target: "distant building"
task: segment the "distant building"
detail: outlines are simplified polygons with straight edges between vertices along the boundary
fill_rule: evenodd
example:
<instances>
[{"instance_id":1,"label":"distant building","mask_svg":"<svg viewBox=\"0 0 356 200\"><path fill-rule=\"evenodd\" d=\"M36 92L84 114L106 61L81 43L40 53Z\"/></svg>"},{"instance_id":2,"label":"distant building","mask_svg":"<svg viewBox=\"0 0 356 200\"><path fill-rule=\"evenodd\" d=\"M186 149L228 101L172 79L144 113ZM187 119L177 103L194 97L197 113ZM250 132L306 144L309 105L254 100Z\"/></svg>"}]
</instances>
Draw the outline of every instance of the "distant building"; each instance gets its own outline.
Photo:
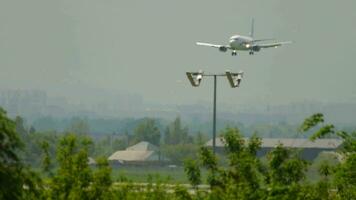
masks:
<instances>
[{"instance_id":1,"label":"distant building","mask_svg":"<svg viewBox=\"0 0 356 200\"><path fill-rule=\"evenodd\" d=\"M95 160L96 159L91 158L93 157L88 157L88 165L96 165L97 164Z\"/></svg>"},{"instance_id":2,"label":"distant building","mask_svg":"<svg viewBox=\"0 0 356 200\"><path fill-rule=\"evenodd\" d=\"M313 160L318 156L320 152L327 151L334 151L341 146L343 140L337 139L318 139L313 142L308 139L295 138L262 138L261 149L257 152L257 156L261 157L266 155L270 151L275 148L278 144L282 144L284 147L297 149L301 149L301 155L303 159L309 160ZM216 147L218 152L224 152L224 144L221 138L216 138ZM205 144L209 147L212 147L212 139ZM243 139L248 142L248 137Z\"/></svg>"},{"instance_id":3,"label":"distant building","mask_svg":"<svg viewBox=\"0 0 356 200\"><path fill-rule=\"evenodd\" d=\"M161 159L160 160L159 148L149 142L143 141L130 147L126 148L126 150L117 151L111 155L108 159L110 161L115 164L143 164L152 163L150 164L158 163Z\"/></svg>"}]
</instances>

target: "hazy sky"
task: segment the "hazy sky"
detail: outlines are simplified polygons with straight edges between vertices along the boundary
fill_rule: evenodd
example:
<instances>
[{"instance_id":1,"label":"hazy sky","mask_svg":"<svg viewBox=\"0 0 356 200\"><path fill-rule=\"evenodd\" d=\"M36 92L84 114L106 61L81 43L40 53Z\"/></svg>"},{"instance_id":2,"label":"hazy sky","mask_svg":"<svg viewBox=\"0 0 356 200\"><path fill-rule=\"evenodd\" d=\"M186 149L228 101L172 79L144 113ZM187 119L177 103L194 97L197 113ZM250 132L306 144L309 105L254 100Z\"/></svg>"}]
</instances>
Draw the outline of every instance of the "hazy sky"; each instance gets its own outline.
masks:
<instances>
[{"instance_id":1,"label":"hazy sky","mask_svg":"<svg viewBox=\"0 0 356 200\"><path fill-rule=\"evenodd\" d=\"M218 100L222 103L238 104L251 102L256 103L265 102L281 104L303 100L356 102L356 25L356 1L352 0L265 0L231 1L183 0L153 0L149 1L127 0L0 0L0 89L45 89L50 95L65 96L70 99L84 101L98 98L95 91L103 90L112 93L132 93L142 95L146 101L173 104L194 103L200 101L211 101L213 81L205 79L199 88L192 88L185 76L185 72L201 69L207 72L223 72L227 69L234 71L244 70L245 76L240 89L231 89L225 79L218 79ZM255 38L277 38L281 40L293 40L294 44L275 49L266 49L250 57L246 51L235 57L212 48L196 46L196 41L226 44L232 34L249 34L251 17L255 18Z\"/></svg>"}]
</instances>

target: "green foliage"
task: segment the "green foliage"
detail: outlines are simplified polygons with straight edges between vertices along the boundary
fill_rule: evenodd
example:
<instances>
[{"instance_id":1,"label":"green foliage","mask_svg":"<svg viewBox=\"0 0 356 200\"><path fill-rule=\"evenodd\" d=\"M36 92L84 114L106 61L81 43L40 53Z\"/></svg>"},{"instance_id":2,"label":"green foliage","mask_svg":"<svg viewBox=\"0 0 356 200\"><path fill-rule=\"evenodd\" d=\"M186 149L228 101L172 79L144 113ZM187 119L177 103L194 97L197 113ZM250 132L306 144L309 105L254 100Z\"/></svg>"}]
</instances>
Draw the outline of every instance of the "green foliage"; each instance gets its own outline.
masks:
<instances>
[{"instance_id":1,"label":"green foliage","mask_svg":"<svg viewBox=\"0 0 356 200\"><path fill-rule=\"evenodd\" d=\"M180 117L177 117L172 123L167 126L165 133L164 141L164 145L162 145L161 150L162 154L172 162L176 164L181 164L187 158L195 158L198 150L198 146L194 144L194 138L188 135L188 128L186 127L183 128L182 126ZM204 137L202 133L198 133L196 140L199 145L203 145L204 141L205 141Z\"/></svg>"},{"instance_id":2,"label":"green foliage","mask_svg":"<svg viewBox=\"0 0 356 200\"><path fill-rule=\"evenodd\" d=\"M123 150L128 147L128 139L126 136L122 137L117 137L114 135L108 135L106 136L96 140L94 143L94 146L93 151L89 152L94 156L109 156L114 152L119 150Z\"/></svg>"},{"instance_id":3,"label":"green foliage","mask_svg":"<svg viewBox=\"0 0 356 200\"><path fill-rule=\"evenodd\" d=\"M332 168L328 162L324 160L320 165L318 170L320 175L322 175L325 179L331 175L333 169Z\"/></svg>"},{"instance_id":4,"label":"green foliage","mask_svg":"<svg viewBox=\"0 0 356 200\"><path fill-rule=\"evenodd\" d=\"M89 197L87 192L87 188L89 187L92 177L91 170L88 165L88 151L89 145L91 141L86 138L82 138L78 139L76 135L72 134L68 134L60 139L57 149L57 160L59 164L59 168L50 183L49 197L53 199L88 199Z\"/></svg>"},{"instance_id":5,"label":"green foliage","mask_svg":"<svg viewBox=\"0 0 356 200\"><path fill-rule=\"evenodd\" d=\"M43 141L41 144L41 147L43 151L42 166L43 171L47 173L49 173L50 172L51 162L49 150L49 143L47 141Z\"/></svg>"},{"instance_id":6,"label":"green foliage","mask_svg":"<svg viewBox=\"0 0 356 200\"><path fill-rule=\"evenodd\" d=\"M196 145L203 146L208 140L208 136L202 133L203 132L198 132L196 135L195 139L194 137L194 142Z\"/></svg>"},{"instance_id":7,"label":"green foliage","mask_svg":"<svg viewBox=\"0 0 356 200\"><path fill-rule=\"evenodd\" d=\"M287 149L282 146L283 145L278 145L275 149L270 152L268 156L271 173L271 179L272 183L274 183L282 185L295 184L305 178L305 173L307 169L307 162L299 158L297 153Z\"/></svg>"},{"instance_id":8,"label":"green foliage","mask_svg":"<svg viewBox=\"0 0 356 200\"><path fill-rule=\"evenodd\" d=\"M356 131L355 131L351 133L350 134L343 131L338 131L337 130L336 135L342 138L343 139L342 152L344 153L355 154L356 152Z\"/></svg>"},{"instance_id":9,"label":"green foliage","mask_svg":"<svg viewBox=\"0 0 356 200\"><path fill-rule=\"evenodd\" d=\"M268 153L266 166L262 165L256 155L262 141L258 137L254 136L247 141L245 141L237 129L227 128L223 133L223 140L229 161L229 167L219 167L216 156L210 150L205 147L201 148L199 154L199 162L208 169L209 173L208 183L211 185L211 191L206 199L307 199L351 199L355 197L355 164L352 156L349 155L347 160L342 165L342 169L336 169L339 174L335 174L337 182L334 185L338 188L336 191L332 189L333 185L327 177L334 171L334 168L325 164L321 165L319 171L325 178L315 184L305 183L305 174L309 164L304 160L300 158L298 150L288 149L280 145ZM187 173L189 178L200 170L191 161L186 163ZM354 144L350 141L349 144Z\"/></svg>"},{"instance_id":10,"label":"green foliage","mask_svg":"<svg viewBox=\"0 0 356 200\"><path fill-rule=\"evenodd\" d=\"M261 176L261 165L260 161L256 157L257 150L259 149L261 144L261 140L254 135L247 143L243 138L240 133L238 129L232 128L227 128L223 134L225 144L225 148L228 155L229 161L229 168L223 171L219 170L223 180L222 183L225 184L221 187L224 189L231 192L228 198L247 199L255 199L260 197L261 193L259 190L262 181ZM230 185L225 185L228 183Z\"/></svg>"},{"instance_id":11,"label":"green foliage","mask_svg":"<svg viewBox=\"0 0 356 200\"><path fill-rule=\"evenodd\" d=\"M92 142L88 137L79 137L74 134L68 134L60 139L57 149L57 160L59 167L52 178L49 181L45 195L50 199L89 199L87 200L96 199L112 199L112 194L110 188L112 183L111 178L111 169L108 162L105 158L101 158L97 159L97 169L93 171L88 164L88 152Z\"/></svg>"},{"instance_id":12,"label":"green foliage","mask_svg":"<svg viewBox=\"0 0 356 200\"><path fill-rule=\"evenodd\" d=\"M135 143L143 141L146 141L151 143L155 145L159 145L160 143L160 137L161 137L159 128L157 127L156 122L154 119L150 118L144 118L142 122L139 124L137 126L134 131L134 139Z\"/></svg>"},{"instance_id":13,"label":"green foliage","mask_svg":"<svg viewBox=\"0 0 356 200\"><path fill-rule=\"evenodd\" d=\"M176 198L174 199L179 200L192 200L193 198L188 192L186 188L185 187L177 186L175 189L174 193Z\"/></svg>"},{"instance_id":14,"label":"green foliage","mask_svg":"<svg viewBox=\"0 0 356 200\"><path fill-rule=\"evenodd\" d=\"M28 132L25 127L25 123L23 118L19 116L16 116L15 120L16 128L16 132L21 136L26 136L24 135L28 134Z\"/></svg>"},{"instance_id":15,"label":"green foliage","mask_svg":"<svg viewBox=\"0 0 356 200\"><path fill-rule=\"evenodd\" d=\"M226 145L225 146L226 151L230 153L238 153L242 152L244 147L245 143L244 139L242 138L240 133L238 129L232 128L227 128L223 134L222 133L223 138L223 142L224 141Z\"/></svg>"},{"instance_id":16,"label":"green foliage","mask_svg":"<svg viewBox=\"0 0 356 200\"><path fill-rule=\"evenodd\" d=\"M211 150L204 146L200 148L199 156L203 166L207 168L209 170L216 172L218 169L218 162L217 158L213 153Z\"/></svg>"},{"instance_id":17,"label":"green foliage","mask_svg":"<svg viewBox=\"0 0 356 200\"><path fill-rule=\"evenodd\" d=\"M189 137L188 134L188 128L186 127L183 128L182 126L180 117L177 117L171 124L167 126L165 133L165 137L164 138L165 144L173 144L173 145L185 143L192 143L193 141L192 137Z\"/></svg>"},{"instance_id":18,"label":"green foliage","mask_svg":"<svg viewBox=\"0 0 356 200\"><path fill-rule=\"evenodd\" d=\"M321 138L329 134L333 134L335 132L334 130L334 126L332 125L326 125L322 127L310 137L310 140L314 141L315 140L319 138Z\"/></svg>"},{"instance_id":19,"label":"green foliage","mask_svg":"<svg viewBox=\"0 0 356 200\"><path fill-rule=\"evenodd\" d=\"M185 171L192 186L197 187L197 185L201 184L201 172L199 167L199 163L196 160L188 159L184 162L184 171Z\"/></svg>"},{"instance_id":20,"label":"green foliage","mask_svg":"<svg viewBox=\"0 0 356 200\"><path fill-rule=\"evenodd\" d=\"M14 121L8 119L4 110L0 109L0 199L82 199L86 200L103 199L188 199L240 199L245 200L264 199L268 200L287 199L319 200L326 199L356 199L356 132L349 133L344 131L339 131L332 125L323 125L310 138L317 139L331 135L343 139L343 146L337 154L343 159L340 163L329 163L321 161L318 170L323 178L315 183L306 183L305 176L309 163L299 157L299 150L289 149L279 145L268 153L266 163L262 163L256 155L261 145L261 139L254 135L248 140L244 139L237 128L227 128L222 133L226 156L228 161L226 166L219 165L217 156L207 147L201 147L197 151L197 146L192 144L181 135L180 142L174 145L165 145L166 152L175 152L176 160L181 162L182 158L198 152L198 156L186 161L184 169L193 189L184 185L174 185L166 184L159 179L148 178L148 183L129 183L127 178L122 178L120 183L113 183L111 179L111 169L108 162L105 158L98 158L96 167L91 168L88 164L88 156L93 144L91 139L78 134L67 134L61 137L55 135L38 133L27 130L23 119L19 117ZM44 181L24 165L19 154L24 147L20 140L25 137L28 151L43 155L42 165L45 172L51 171L52 162L49 158L55 154L58 166L51 176L47 177ZM136 140L146 140L155 144L159 144L160 134L154 120L148 118L136 127L134 135ZM324 121L322 114L316 114L306 120L299 130L307 131ZM202 189L202 167L208 174L207 181L211 187L207 190ZM114 146L114 140L109 136L101 145ZM181 127L174 129L176 133L182 130L180 120L176 120L173 127ZM117 148L124 148L122 137L117 140ZM57 150L53 150L53 145L57 143ZM16 131L22 132L20 136Z\"/></svg>"},{"instance_id":21,"label":"green foliage","mask_svg":"<svg viewBox=\"0 0 356 200\"><path fill-rule=\"evenodd\" d=\"M25 136L27 137L23 139L25 145L24 150L25 151L21 152L20 156L24 163L30 165L30 166L35 168L39 168L43 167L43 162L46 155L50 158L54 158L55 154L56 146L59 140L59 136L58 133L49 131L51 132L41 132L43 133L36 132L30 133ZM43 146L42 146L44 142L48 143L48 147L47 152L44 152ZM51 160L50 168L54 167L56 164L55 158Z\"/></svg>"},{"instance_id":22,"label":"green foliage","mask_svg":"<svg viewBox=\"0 0 356 200\"><path fill-rule=\"evenodd\" d=\"M73 118L70 123L69 127L67 128L67 132L75 133L81 135L88 135L90 131L89 122L88 124L87 120L82 119L78 118Z\"/></svg>"},{"instance_id":23,"label":"green foliage","mask_svg":"<svg viewBox=\"0 0 356 200\"><path fill-rule=\"evenodd\" d=\"M343 158L343 162L342 162L334 167L334 170L330 170L325 166L320 167L320 172L324 175L328 175L332 172L334 172L334 184L337 189L337 197L340 197L342 199L355 199L356 197L356 137L356 132L349 133L342 131L338 131L334 130L334 125L327 125L322 127L311 136L312 139L322 138L329 134L333 134L340 137L343 141L343 146L340 153ZM324 122L321 115L321 119L318 120ZM311 125L315 125L315 123Z\"/></svg>"},{"instance_id":24,"label":"green foliage","mask_svg":"<svg viewBox=\"0 0 356 200\"><path fill-rule=\"evenodd\" d=\"M33 134L37 131L36 130L32 125L29 130L29 134Z\"/></svg>"},{"instance_id":25,"label":"green foliage","mask_svg":"<svg viewBox=\"0 0 356 200\"><path fill-rule=\"evenodd\" d=\"M299 129L301 132L305 132L311 129L319 124L324 122L324 118L323 114L319 113L317 113L305 119L303 123L300 127ZM330 124L328 124L323 126L312 135L310 136L310 140L314 141L315 140L319 138L321 138L327 135L335 133L334 128L335 128L334 125Z\"/></svg>"},{"instance_id":26,"label":"green foliage","mask_svg":"<svg viewBox=\"0 0 356 200\"><path fill-rule=\"evenodd\" d=\"M23 149L23 143L21 142L17 132L16 131L16 123L10 119L6 116L6 112L0 107L0 199L24 199L22 198L31 199L40 199L40 195L39 190L41 189L39 185L40 181L39 177L35 173L30 170L23 164L19 158L18 153L20 151ZM17 118L18 120L21 118Z\"/></svg>"},{"instance_id":27,"label":"green foliage","mask_svg":"<svg viewBox=\"0 0 356 200\"><path fill-rule=\"evenodd\" d=\"M301 132L305 132L312 128L316 126L317 124L322 123L324 122L324 118L323 114L319 113L317 113L305 119L303 123L300 127L299 129Z\"/></svg>"},{"instance_id":28,"label":"green foliage","mask_svg":"<svg viewBox=\"0 0 356 200\"><path fill-rule=\"evenodd\" d=\"M0 163L5 164L17 163L19 160L17 153L16 155L16 150L20 148L23 148L23 145L16 131L16 126L15 122L6 117L6 113L1 107L0 110L0 141L1 148L0 157L1 161Z\"/></svg>"},{"instance_id":29,"label":"green foliage","mask_svg":"<svg viewBox=\"0 0 356 200\"><path fill-rule=\"evenodd\" d=\"M97 169L93 174L93 179L91 187L91 199L112 199L112 194L110 190L111 184L112 186L111 173L111 168L106 158L101 157L96 160L96 163Z\"/></svg>"},{"instance_id":30,"label":"green foliage","mask_svg":"<svg viewBox=\"0 0 356 200\"><path fill-rule=\"evenodd\" d=\"M345 154L345 161L337 166L335 170L335 184L342 199L355 199L356 195L356 156L355 152L350 152L349 154Z\"/></svg>"},{"instance_id":31,"label":"green foliage","mask_svg":"<svg viewBox=\"0 0 356 200\"><path fill-rule=\"evenodd\" d=\"M177 164L181 164L187 158L194 158L198 157L196 155L198 151L198 149L197 145L191 144L177 144L175 145L162 145L161 148L161 152L164 157L169 159L170 162Z\"/></svg>"}]
</instances>

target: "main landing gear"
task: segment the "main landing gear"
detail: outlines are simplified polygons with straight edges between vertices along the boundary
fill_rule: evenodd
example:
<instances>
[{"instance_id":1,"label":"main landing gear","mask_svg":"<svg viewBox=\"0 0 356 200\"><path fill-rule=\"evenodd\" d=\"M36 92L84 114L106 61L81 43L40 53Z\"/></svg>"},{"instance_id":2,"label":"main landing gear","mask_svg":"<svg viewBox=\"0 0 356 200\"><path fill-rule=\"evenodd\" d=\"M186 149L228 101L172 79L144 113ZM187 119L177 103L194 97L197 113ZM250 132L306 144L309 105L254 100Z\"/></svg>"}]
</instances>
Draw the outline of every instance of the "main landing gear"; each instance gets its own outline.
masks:
<instances>
[{"instance_id":1,"label":"main landing gear","mask_svg":"<svg viewBox=\"0 0 356 200\"><path fill-rule=\"evenodd\" d=\"M236 51L232 51L231 55L234 56L238 55L237 54L237 52Z\"/></svg>"},{"instance_id":2,"label":"main landing gear","mask_svg":"<svg viewBox=\"0 0 356 200\"><path fill-rule=\"evenodd\" d=\"M255 52L251 51L250 50L249 55L253 55L254 53Z\"/></svg>"}]
</instances>

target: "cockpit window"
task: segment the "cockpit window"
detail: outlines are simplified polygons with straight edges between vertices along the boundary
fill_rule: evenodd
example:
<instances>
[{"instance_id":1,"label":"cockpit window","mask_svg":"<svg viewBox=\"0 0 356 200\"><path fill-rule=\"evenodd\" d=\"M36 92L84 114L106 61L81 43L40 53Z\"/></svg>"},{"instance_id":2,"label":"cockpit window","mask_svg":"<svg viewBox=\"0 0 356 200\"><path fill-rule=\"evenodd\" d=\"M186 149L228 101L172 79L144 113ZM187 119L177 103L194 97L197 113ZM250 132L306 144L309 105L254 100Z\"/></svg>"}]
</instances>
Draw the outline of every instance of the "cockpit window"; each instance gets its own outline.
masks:
<instances>
[{"instance_id":1,"label":"cockpit window","mask_svg":"<svg viewBox=\"0 0 356 200\"><path fill-rule=\"evenodd\" d=\"M238 40L239 36L233 36L229 39L234 40Z\"/></svg>"}]
</instances>

